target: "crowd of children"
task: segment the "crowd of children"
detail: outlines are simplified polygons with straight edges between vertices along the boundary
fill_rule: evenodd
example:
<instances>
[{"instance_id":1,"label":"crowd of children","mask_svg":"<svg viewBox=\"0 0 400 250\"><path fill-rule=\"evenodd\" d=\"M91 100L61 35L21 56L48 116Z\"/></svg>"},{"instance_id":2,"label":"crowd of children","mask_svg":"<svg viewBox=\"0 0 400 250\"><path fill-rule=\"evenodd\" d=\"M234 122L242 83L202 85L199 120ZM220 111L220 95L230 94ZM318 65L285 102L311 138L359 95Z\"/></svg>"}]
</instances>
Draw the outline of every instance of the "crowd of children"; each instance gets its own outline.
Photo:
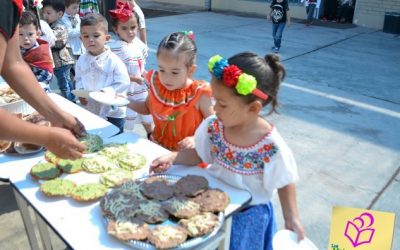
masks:
<instances>
[{"instance_id":1,"label":"crowd of children","mask_svg":"<svg viewBox=\"0 0 400 250\"><path fill-rule=\"evenodd\" d=\"M189 165L205 164L210 174L238 188L248 190L253 196L251 204L239 213L234 215L230 249L271 249L272 237L276 230L275 219L271 199L273 191L277 189L281 202L286 227L296 232L300 239L304 238L304 231L297 212L294 183L297 179L297 167L291 151L273 125L259 115L264 106L271 106L271 113L276 110L278 104L277 97L280 84L285 76L285 70L276 55L268 55L264 58L250 52L239 53L228 59L216 55L209 60L208 69L211 75L211 85L207 81L194 79L197 49L192 32L176 32L166 35L158 45L157 55L158 70L146 70L147 49L144 21L135 1L123 0L117 1L115 9L108 11L116 38L111 43L107 19L98 12L98 1L60 0L43 0L41 13L42 17L52 29L55 41L41 37L41 28L36 13L25 11L20 22L20 51L39 81L48 84L54 73L62 96L72 101L78 101L71 92L73 88L89 91L102 91L113 95L126 97L130 102L127 106L119 107L103 104L89 98L78 97L80 105L116 125L122 134L125 127L131 129L134 123L141 123L146 130L149 139L174 152L153 161L150 170L154 172L164 172L174 163ZM272 0L270 16L273 22L274 51L279 52L283 29L290 21L287 0ZM75 85L70 76L73 68Z\"/></svg>"}]
</instances>

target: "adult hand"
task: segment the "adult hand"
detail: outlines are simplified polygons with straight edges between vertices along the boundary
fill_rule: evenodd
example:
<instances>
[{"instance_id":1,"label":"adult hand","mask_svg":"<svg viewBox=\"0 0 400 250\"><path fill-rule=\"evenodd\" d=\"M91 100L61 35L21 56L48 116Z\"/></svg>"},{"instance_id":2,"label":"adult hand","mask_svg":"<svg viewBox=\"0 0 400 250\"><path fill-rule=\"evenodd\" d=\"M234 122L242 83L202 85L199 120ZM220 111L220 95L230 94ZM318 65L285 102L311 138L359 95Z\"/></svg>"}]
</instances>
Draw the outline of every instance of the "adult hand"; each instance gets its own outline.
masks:
<instances>
[{"instance_id":1,"label":"adult hand","mask_svg":"<svg viewBox=\"0 0 400 250\"><path fill-rule=\"evenodd\" d=\"M83 136L87 133L84 126L77 118L66 112L62 111L55 119L48 119L52 122L52 126L64 128L69 130L75 135L79 137Z\"/></svg>"},{"instance_id":2,"label":"adult hand","mask_svg":"<svg viewBox=\"0 0 400 250\"><path fill-rule=\"evenodd\" d=\"M300 218L290 218L292 219L285 220L285 227L286 229L294 231L297 235L298 237L298 241L300 241L304 239L305 237L305 232L303 227L299 219Z\"/></svg>"},{"instance_id":3,"label":"adult hand","mask_svg":"<svg viewBox=\"0 0 400 250\"><path fill-rule=\"evenodd\" d=\"M174 161L176 157L176 153L170 153L170 154L159 157L154 160L153 161L150 165L149 173L162 173L166 171L170 168Z\"/></svg>"},{"instance_id":4,"label":"adult hand","mask_svg":"<svg viewBox=\"0 0 400 250\"><path fill-rule=\"evenodd\" d=\"M63 128L54 127L50 127L49 135L48 140L44 145L47 149L55 154L59 157L63 159L74 159L81 158L86 148L86 146L78 141L74 135L70 131Z\"/></svg>"}]
</instances>

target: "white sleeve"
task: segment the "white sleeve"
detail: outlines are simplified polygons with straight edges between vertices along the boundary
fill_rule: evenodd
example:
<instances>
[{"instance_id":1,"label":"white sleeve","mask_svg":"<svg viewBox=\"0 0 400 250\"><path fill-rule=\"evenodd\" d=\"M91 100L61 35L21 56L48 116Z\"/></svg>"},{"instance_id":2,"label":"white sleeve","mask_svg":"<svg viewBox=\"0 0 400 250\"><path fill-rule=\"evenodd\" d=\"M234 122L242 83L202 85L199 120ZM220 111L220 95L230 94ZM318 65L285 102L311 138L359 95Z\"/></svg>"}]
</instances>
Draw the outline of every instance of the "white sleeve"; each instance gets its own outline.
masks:
<instances>
[{"instance_id":1,"label":"white sleeve","mask_svg":"<svg viewBox=\"0 0 400 250\"><path fill-rule=\"evenodd\" d=\"M277 154L270 159L271 161L264 169L264 188L267 190L272 190L284 187L285 186L298 180L297 166L295 160L291 151L287 145L281 145L278 149Z\"/></svg>"},{"instance_id":2,"label":"white sleeve","mask_svg":"<svg viewBox=\"0 0 400 250\"><path fill-rule=\"evenodd\" d=\"M55 44L56 39L55 35L49 25L44 20L40 20L41 36L43 39L49 43L49 47L53 47Z\"/></svg>"},{"instance_id":3,"label":"white sleeve","mask_svg":"<svg viewBox=\"0 0 400 250\"><path fill-rule=\"evenodd\" d=\"M139 28L142 29L146 28L145 19L145 18L144 14L139 5L135 4L134 10L137 14L139 18Z\"/></svg>"},{"instance_id":4,"label":"white sleeve","mask_svg":"<svg viewBox=\"0 0 400 250\"><path fill-rule=\"evenodd\" d=\"M210 119L216 116L210 116L202 122L196 130L195 135L195 148L197 153L202 160L203 162L211 164L213 162L213 158L211 152L211 143L208 132L208 127L210 123Z\"/></svg>"},{"instance_id":5,"label":"white sleeve","mask_svg":"<svg viewBox=\"0 0 400 250\"><path fill-rule=\"evenodd\" d=\"M106 87L111 87L113 88L115 92L121 93L125 93L128 89L130 85L130 80L128 72L126 67L122 60L116 56L114 58L113 81L111 85Z\"/></svg>"}]
</instances>

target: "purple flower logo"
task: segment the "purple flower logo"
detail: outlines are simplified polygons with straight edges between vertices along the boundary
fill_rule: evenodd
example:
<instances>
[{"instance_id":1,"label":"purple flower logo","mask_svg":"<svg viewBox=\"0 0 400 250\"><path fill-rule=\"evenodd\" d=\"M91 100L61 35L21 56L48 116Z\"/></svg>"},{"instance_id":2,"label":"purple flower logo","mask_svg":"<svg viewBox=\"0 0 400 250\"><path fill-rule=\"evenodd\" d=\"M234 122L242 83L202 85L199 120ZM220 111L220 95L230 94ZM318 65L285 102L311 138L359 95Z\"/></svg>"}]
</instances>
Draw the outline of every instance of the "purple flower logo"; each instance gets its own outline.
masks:
<instances>
[{"instance_id":1,"label":"purple flower logo","mask_svg":"<svg viewBox=\"0 0 400 250\"><path fill-rule=\"evenodd\" d=\"M371 243L375 230L375 229L370 227L374 224L374 218L372 214L366 212L359 215L361 216L356 217L351 221L347 221L347 223L344 234L349 240L354 248L355 247L356 247L363 244Z\"/></svg>"}]
</instances>

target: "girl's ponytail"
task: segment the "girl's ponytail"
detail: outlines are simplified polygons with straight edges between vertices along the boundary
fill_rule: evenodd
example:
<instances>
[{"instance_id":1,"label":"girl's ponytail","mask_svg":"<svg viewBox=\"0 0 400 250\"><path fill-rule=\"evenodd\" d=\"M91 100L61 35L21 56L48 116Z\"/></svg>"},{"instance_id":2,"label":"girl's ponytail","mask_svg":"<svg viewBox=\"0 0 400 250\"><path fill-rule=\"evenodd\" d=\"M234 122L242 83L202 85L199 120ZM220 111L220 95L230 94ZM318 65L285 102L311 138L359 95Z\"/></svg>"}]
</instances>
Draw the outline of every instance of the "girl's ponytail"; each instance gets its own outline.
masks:
<instances>
[{"instance_id":1,"label":"girl's ponytail","mask_svg":"<svg viewBox=\"0 0 400 250\"><path fill-rule=\"evenodd\" d=\"M283 65L281 64L279 56L278 56L274 54L267 54L264 59L272 71L273 75L270 79L271 79L271 85L269 89L269 94L270 102L272 107L270 112L269 113L275 112L277 113L278 102L278 98L277 97L281 82L282 82L286 75L286 71Z\"/></svg>"}]
</instances>

